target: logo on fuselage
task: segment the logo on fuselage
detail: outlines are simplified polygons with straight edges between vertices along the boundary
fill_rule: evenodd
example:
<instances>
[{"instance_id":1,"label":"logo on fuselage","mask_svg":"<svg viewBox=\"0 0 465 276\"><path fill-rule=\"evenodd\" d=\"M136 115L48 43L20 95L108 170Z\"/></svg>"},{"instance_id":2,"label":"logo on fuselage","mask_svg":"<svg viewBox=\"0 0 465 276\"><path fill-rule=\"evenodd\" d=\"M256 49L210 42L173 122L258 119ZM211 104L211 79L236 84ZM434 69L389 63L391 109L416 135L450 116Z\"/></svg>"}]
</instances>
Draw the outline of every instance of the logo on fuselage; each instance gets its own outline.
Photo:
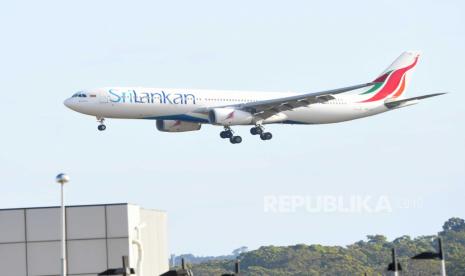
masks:
<instances>
[{"instance_id":1,"label":"logo on fuselage","mask_svg":"<svg viewBox=\"0 0 465 276\"><path fill-rule=\"evenodd\" d=\"M110 101L113 103L129 103L152 104L196 104L196 99L195 95L191 94L177 93L167 93L163 91L157 92L138 92L135 90L129 90L121 91L117 89L109 89L108 92L110 96Z\"/></svg>"}]
</instances>

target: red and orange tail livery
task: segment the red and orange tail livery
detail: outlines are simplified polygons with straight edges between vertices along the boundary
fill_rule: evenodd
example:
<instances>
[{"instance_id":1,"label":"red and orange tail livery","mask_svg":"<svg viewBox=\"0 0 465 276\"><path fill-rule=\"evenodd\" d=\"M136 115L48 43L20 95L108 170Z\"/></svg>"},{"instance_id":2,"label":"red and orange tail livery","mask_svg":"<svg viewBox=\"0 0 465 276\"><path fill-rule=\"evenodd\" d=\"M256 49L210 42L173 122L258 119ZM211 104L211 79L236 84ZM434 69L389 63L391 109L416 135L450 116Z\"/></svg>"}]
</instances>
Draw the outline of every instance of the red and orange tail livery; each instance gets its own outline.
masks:
<instances>
[{"instance_id":1,"label":"red and orange tail livery","mask_svg":"<svg viewBox=\"0 0 465 276\"><path fill-rule=\"evenodd\" d=\"M368 97L360 102L372 102L382 100L389 98L398 98L403 95L408 84L413 70L417 63L419 58L419 52L415 51L407 51L400 55L382 74L371 82L375 84L368 90L359 95L365 95Z\"/></svg>"}]
</instances>

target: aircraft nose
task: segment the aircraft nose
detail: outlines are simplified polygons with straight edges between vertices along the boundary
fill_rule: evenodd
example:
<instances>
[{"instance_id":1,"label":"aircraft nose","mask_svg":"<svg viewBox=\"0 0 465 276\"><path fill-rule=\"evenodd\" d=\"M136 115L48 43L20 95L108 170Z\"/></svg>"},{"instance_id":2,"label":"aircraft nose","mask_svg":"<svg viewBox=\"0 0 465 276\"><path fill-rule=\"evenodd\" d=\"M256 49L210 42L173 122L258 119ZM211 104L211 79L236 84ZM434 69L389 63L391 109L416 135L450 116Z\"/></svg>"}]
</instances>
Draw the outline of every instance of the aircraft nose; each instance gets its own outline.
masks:
<instances>
[{"instance_id":1,"label":"aircraft nose","mask_svg":"<svg viewBox=\"0 0 465 276\"><path fill-rule=\"evenodd\" d=\"M74 105L72 100L71 98L67 98L63 103L65 106L71 109L73 109Z\"/></svg>"}]
</instances>

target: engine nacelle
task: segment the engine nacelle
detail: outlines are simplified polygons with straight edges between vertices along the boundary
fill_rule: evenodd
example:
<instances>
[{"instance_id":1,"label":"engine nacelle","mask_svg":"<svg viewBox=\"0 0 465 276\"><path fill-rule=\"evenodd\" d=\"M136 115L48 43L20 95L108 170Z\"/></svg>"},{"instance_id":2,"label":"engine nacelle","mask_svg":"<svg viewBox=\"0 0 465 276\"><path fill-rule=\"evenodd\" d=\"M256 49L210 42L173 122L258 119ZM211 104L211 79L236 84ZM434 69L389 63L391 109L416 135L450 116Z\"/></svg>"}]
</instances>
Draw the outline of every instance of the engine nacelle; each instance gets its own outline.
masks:
<instances>
[{"instance_id":1,"label":"engine nacelle","mask_svg":"<svg viewBox=\"0 0 465 276\"><path fill-rule=\"evenodd\" d=\"M156 126L159 131L166 132L178 132L195 131L200 130L201 126L201 124L200 123L196 123L177 120L157 120L156 122Z\"/></svg>"},{"instance_id":2,"label":"engine nacelle","mask_svg":"<svg viewBox=\"0 0 465 276\"><path fill-rule=\"evenodd\" d=\"M227 126L234 125L244 125L251 124L253 120L253 116L251 113L236 109L232 108L215 108L210 111L208 115L211 124Z\"/></svg>"}]
</instances>

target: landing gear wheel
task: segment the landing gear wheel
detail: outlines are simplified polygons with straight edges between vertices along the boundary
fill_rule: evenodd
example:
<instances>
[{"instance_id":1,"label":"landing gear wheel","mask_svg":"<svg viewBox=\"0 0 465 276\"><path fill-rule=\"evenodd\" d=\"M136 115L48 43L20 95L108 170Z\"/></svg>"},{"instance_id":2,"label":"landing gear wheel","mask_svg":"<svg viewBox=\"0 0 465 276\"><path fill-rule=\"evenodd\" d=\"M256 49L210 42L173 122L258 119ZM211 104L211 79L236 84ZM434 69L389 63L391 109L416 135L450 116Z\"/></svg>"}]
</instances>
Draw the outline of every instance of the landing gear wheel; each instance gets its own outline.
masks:
<instances>
[{"instance_id":1,"label":"landing gear wheel","mask_svg":"<svg viewBox=\"0 0 465 276\"><path fill-rule=\"evenodd\" d=\"M250 129L250 133L253 135L259 135L263 133L263 129L259 126L255 126L257 127L254 127Z\"/></svg>"},{"instance_id":2,"label":"landing gear wheel","mask_svg":"<svg viewBox=\"0 0 465 276\"><path fill-rule=\"evenodd\" d=\"M269 132L264 132L266 133L262 133L260 136L261 139L264 140L271 140L272 138L272 134Z\"/></svg>"},{"instance_id":3,"label":"landing gear wheel","mask_svg":"<svg viewBox=\"0 0 465 276\"><path fill-rule=\"evenodd\" d=\"M230 138L233 137L233 133L231 129L227 128L225 128L225 130L220 132L220 137L224 139L226 138Z\"/></svg>"},{"instance_id":4,"label":"landing gear wheel","mask_svg":"<svg viewBox=\"0 0 465 276\"><path fill-rule=\"evenodd\" d=\"M107 127L103 124L102 124L98 126L98 130L100 131L104 131L106 128Z\"/></svg>"},{"instance_id":5,"label":"landing gear wheel","mask_svg":"<svg viewBox=\"0 0 465 276\"><path fill-rule=\"evenodd\" d=\"M234 136L230 137L230 142L233 144L238 144L242 142L242 140L241 136Z\"/></svg>"}]
</instances>

